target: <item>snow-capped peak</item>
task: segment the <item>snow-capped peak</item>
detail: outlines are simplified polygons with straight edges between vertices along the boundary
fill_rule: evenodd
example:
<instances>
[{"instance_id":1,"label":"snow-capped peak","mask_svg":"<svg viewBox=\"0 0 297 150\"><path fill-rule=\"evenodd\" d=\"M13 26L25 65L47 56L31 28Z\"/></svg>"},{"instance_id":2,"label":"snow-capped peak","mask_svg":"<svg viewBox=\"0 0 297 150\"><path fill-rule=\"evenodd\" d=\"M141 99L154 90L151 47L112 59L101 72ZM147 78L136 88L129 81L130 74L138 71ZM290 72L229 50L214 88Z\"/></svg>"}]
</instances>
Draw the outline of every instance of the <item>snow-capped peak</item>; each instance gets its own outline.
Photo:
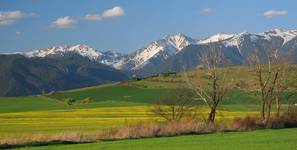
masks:
<instances>
[{"instance_id":1,"label":"snow-capped peak","mask_svg":"<svg viewBox=\"0 0 297 150\"><path fill-rule=\"evenodd\" d=\"M234 34L232 37L227 40L223 41L224 45L227 46L234 46L239 47L239 46L244 39L244 35L245 36L250 34L247 32L242 32L238 34Z\"/></svg>"},{"instance_id":2,"label":"snow-capped peak","mask_svg":"<svg viewBox=\"0 0 297 150\"><path fill-rule=\"evenodd\" d=\"M198 44L206 44L214 42L217 42L231 38L235 36L235 34L228 34L221 32L220 33L213 35L205 39L200 40L199 39Z\"/></svg>"},{"instance_id":3,"label":"snow-capped peak","mask_svg":"<svg viewBox=\"0 0 297 150\"><path fill-rule=\"evenodd\" d=\"M79 45L69 46L54 46L49 48L37 50L27 52L23 53L25 56L30 57L45 57L51 55L57 55L64 56L68 54L69 53L75 53L85 57L87 57L92 60L95 60L101 56L102 56L102 53L96 50L95 49L83 44L77 44Z\"/></svg>"},{"instance_id":4,"label":"snow-capped peak","mask_svg":"<svg viewBox=\"0 0 297 150\"><path fill-rule=\"evenodd\" d=\"M172 35L168 35L163 38L164 39L168 41L166 42L170 42L171 46L172 45L179 50L180 50L189 45L195 42L194 41L194 40L181 33L177 33L179 34Z\"/></svg>"},{"instance_id":5,"label":"snow-capped peak","mask_svg":"<svg viewBox=\"0 0 297 150\"><path fill-rule=\"evenodd\" d=\"M118 65L117 64L117 68L122 68L125 66L129 66L129 69L136 70L141 68L149 62L152 58L156 58L157 57L162 60L165 60L170 57L174 55L180 51L185 47L195 42L194 41L194 40L184 35L185 34L177 33L179 34L165 36L161 39L157 41L151 43L145 47L141 49L140 49L131 55L130 56L127 61Z\"/></svg>"},{"instance_id":6,"label":"snow-capped peak","mask_svg":"<svg viewBox=\"0 0 297 150\"><path fill-rule=\"evenodd\" d=\"M267 39L271 39L271 37L281 37L284 41L283 40L283 45L290 41L291 40L295 37L297 36L297 30L292 30L276 29L272 29L274 30L269 30L265 32L259 33L259 35L263 36Z\"/></svg>"}]
</instances>

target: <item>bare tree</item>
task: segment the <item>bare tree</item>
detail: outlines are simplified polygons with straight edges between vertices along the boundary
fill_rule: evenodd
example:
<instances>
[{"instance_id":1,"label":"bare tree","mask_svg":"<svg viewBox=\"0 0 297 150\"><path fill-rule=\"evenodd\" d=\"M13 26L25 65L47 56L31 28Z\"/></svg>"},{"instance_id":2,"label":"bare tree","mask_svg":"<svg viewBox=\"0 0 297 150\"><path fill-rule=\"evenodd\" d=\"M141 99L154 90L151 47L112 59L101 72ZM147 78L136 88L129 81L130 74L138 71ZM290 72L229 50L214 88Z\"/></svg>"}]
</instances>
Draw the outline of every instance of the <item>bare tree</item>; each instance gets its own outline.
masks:
<instances>
[{"instance_id":1,"label":"bare tree","mask_svg":"<svg viewBox=\"0 0 297 150\"><path fill-rule=\"evenodd\" d=\"M281 54L273 43L272 46L263 51L256 50L252 53L248 59L249 63L253 66L256 77L259 87L261 98L260 97L261 102L260 117L263 122L269 122L271 115L271 109L273 100L275 99L277 116L279 115L280 107L280 96L282 92L286 89L283 80L286 79L286 69L288 65L289 59L288 59L290 55Z\"/></svg>"},{"instance_id":2,"label":"bare tree","mask_svg":"<svg viewBox=\"0 0 297 150\"><path fill-rule=\"evenodd\" d=\"M287 100L285 99L289 99L291 94L289 94L284 97L281 96L281 94L288 91L290 87L289 79L288 74L289 73L288 70L290 59L290 55L287 55L283 54L278 56L277 61L275 65L276 69L276 72L278 72L278 78L276 79L275 86L275 92L274 90L275 97L276 113L276 117L278 117L280 116L281 100L282 99Z\"/></svg>"},{"instance_id":3,"label":"bare tree","mask_svg":"<svg viewBox=\"0 0 297 150\"><path fill-rule=\"evenodd\" d=\"M281 61L282 60L283 60L281 64L277 64L280 71L280 75L278 79L277 80L275 90L275 95L276 113L276 117L279 117L280 115L280 110L282 101L286 101L288 105L290 105L290 101L296 98L297 93L296 92L296 87L295 82L296 84L297 80L296 72L292 71L292 69L295 70L295 68L294 67L289 65L288 62L292 62L290 58L292 58L290 54L285 54L287 55L282 55Z\"/></svg>"},{"instance_id":4,"label":"bare tree","mask_svg":"<svg viewBox=\"0 0 297 150\"><path fill-rule=\"evenodd\" d=\"M207 81L207 83L203 83L202 79L196 78L190 78L187 73L185 73L185 77L187 85L192 89L199 98L201 100L209 107L210 111L209 110L208 120L207 120L209 124L214 124L217 108L219 104L224 98L225 94L229 91L230 87L230 82L228 83L227 84L226 80L228 70L219 68L222 67L226 64L226 60L223 56L222 50L220 46L215 44L210 43L203 51L200 55L200 59L201 63L206 70L203 70L199 73L206 73L205 78Z\"/></svg>"},{"instance_id":5,"label":"bare tree","mask_svg":"<svg viewBox=\"0 0 297 150\"><path fill-rule=\"evenodd\" d=\"M279 73L275 73L275 74L273 77L273 71L272 73L271 66L272 58L275 58L272 52L273 52L273 49L269 49L264 53L265 58L261 57L260 52L255 50L249 58L249 60L250 64L254 66L254 70L256 74L258 83L260 88L261 98L261 105L260 116L262 121L265 121L266 117L265 112L267 109L268 100L270 99L270 103L271 102L273 94L274 87L278 74ZM267 67L263 66L266 65L267 65ZM267 62L263 61L266 60Z\"/></svg>"},{"instance_id":6,"label":"bare tree","mask_svg":"<svg viewBox=\"0 0 297 150\"><path fill-rule=\"evenodd\" d=\"M153 106L152 111L155 115L164 119L167 121L178 121L183 118L186 117L191 116L195 108L193 103L191 94L188 89L179 88L177 89L172 90L160 98Z\"/></svg>"}]
</instances>

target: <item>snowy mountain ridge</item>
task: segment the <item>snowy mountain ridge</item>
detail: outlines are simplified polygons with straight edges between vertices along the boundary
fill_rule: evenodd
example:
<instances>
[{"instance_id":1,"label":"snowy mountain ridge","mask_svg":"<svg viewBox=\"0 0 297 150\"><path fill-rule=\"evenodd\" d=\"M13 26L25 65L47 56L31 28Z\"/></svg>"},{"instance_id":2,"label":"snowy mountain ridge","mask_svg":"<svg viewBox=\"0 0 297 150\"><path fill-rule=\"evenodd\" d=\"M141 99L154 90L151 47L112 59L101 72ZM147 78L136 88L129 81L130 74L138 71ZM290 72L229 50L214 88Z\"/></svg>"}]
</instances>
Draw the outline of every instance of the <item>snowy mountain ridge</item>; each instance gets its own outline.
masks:
<instances>
[{"instance_id":1,"label":"snowy mountain ridge","mask_svg":"<svg viewBox=\"0 0 297 150\"><path fill-rule=\"evenodd\" d=\"M248 39L249 41L254 42L261 41L263 40L268 41L276 38L283 42L282 45L284 45L297 37L297 30L274 29L259 33L252 33L244 32L236 34L230 34L221 32L200 40L195 40L181 33L171 35L167 35L156 41L150 43L146 46L128 55L113 51L100 51L88 46L83 44L79 44L70 46L55 46L43 49L26 52L22 52L10 53L13 54L19 54L23 55L27 57L37 57L60 56L64 56L72 54L77 54L87 58L93 61L96 61L115 68L121 70L135 70L133 71L139 70L149 65L153 65L160 64L165 61L181 52L186 47L190 45L206 45L210 43L220 43L227 47L236 47L240 54L242 53L241 49L242 43Z\"/></svg>"},{"instance_id":2,"label":"snowy mountain ridge","mask_svg":"<svg viewBox=\"0 0 297 150\"><path fill-rule=\"evenodd\" d=\"M118 69L125 68L131 70L137 70L141 68L150 62L151 59L156 59L157 57L161 60L163 60L163 61L179 52L180 51L185 47L196 42L192 39L184 35L185 34L177 33L179 34L165 36L161 39L157 41L151 43L145 47L141 49L138 50L129 56L125 61L126 62L119 62L117 65Z\"/></svg>"},{"instance_id":3,"label":"snowy mountain ridge","mask_svg":"<svg viewBox=\"0 0 297 150\"><path fill-rule=\"evenodd\" d=\"M22 54L28 57L45 57L51 55L58 55L63 56L70 52L75 53L76 53L82 56L87 57L91 60L95 60L104 54L86 45L82 44L77 44L79 45L69 46L55 46L44 49L37 50L26 52L25 52Z\"/></svg>"},{"instance_id":4,"label":"snowy mountain ridge","mask_svg":"<svg viewBox=\"0 0 297 150\"><path fill-rule=\"evenodd\" d=\"M66 56L72 54L77 54L81 56L86 57L92 61L97 61L106 65L112 66L117 62L122 59L123 59L124 55L120 53L114 51L110 51L102 52L86 45L84 44L78 44L71 46L67 45L61 46L55 46L44 49L30 51L28 52L18 52L15 54L20 54L25 56L28 57L35 57L62 56Z\"/></svg>"}]
</instances>

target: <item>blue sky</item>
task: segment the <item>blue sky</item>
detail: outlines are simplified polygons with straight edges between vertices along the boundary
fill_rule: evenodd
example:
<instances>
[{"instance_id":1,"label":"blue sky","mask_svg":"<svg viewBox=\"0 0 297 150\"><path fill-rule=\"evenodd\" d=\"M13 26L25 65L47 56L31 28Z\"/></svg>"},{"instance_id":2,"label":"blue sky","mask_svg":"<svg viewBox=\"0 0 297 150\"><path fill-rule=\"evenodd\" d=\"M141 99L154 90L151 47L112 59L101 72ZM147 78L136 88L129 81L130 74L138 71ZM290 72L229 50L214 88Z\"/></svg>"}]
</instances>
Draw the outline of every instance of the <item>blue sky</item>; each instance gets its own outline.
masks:
<instances>
[{"instance_id":1,"label":"blue sky","mask_svg":"<svg viewBox=\"0 0 297 150\"><path fill-rule=\"evenodd\" d=\"M194 0L0 0L0 52L22 51L43 48L56 45L85 44L100 50L115 50L128 53L144 46L149 43L162 37L167 34L183 33L193 38L197 39L204 38L218 32L235 33L246 31L254 33L276 28L293 29L297 29L297 0Z\"/></svg>"}]
</instances>

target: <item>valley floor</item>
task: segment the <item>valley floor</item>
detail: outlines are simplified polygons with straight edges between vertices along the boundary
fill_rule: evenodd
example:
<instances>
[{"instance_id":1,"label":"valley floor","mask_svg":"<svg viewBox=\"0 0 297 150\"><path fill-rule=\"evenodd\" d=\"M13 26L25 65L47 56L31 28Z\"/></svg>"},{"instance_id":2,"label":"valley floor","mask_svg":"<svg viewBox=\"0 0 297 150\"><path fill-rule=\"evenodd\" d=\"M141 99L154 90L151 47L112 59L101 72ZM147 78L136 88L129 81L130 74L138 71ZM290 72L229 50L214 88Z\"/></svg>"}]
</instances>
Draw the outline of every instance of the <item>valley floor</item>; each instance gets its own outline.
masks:
<instances>
[{"instance_id":1,"label":"valley floor","mask_svg":"<svg viewBox=\"0 0 297 150\"><path fill-rule=\"evenodd\" d=\"M32 137L47 137L47 138L63 134L71 134L76 133L86 135L95 134L107 128L110 128L120 126L130 122L139 121L150 121L160 119L152 114L151 111L152 107L148 105L137 105L139 106L103 107L92 108L76 109L70 109L52 110L42 111L22 112L4 113L0 113L0 142L10 139L29 139ZM219 111L217 115L217 119L224 118L231 118L240 117L248 115L257 115L257 112L247 111L249 112L241 111L236 111L235 107L240 110L240 107L235 105L227 105L234 111ZM199 110L203 113L207 113L207 109L202 106Z\"/></svg>"},{"instance_id":2,"label":"valley floor","mask_svg":"<svg viewBox=\"0 0 297 150\"><path fill-rule=\"evenodd\" d=\"M193 135L170 137L155 138L141 139L130 140L114 141L110 141L93 143L85 144L63 145L59 145L36 147L30 147L19 149L22 150L38 150L36 149L45 150L63 150L65 149L78 150L82 149L87 150L96 150L100 149L109 150L117 150L122 149L133 150L133 149L137 150L141 149L142 150L185 150L183 149L192 150L219 150L252 150L277 150L281 149L286 150L293 150L297 149L297 128L293 128L291 129L267 130L262 130L247 132L230 132L209 134L199 135Z\"/></svg>"}]
</instances>

